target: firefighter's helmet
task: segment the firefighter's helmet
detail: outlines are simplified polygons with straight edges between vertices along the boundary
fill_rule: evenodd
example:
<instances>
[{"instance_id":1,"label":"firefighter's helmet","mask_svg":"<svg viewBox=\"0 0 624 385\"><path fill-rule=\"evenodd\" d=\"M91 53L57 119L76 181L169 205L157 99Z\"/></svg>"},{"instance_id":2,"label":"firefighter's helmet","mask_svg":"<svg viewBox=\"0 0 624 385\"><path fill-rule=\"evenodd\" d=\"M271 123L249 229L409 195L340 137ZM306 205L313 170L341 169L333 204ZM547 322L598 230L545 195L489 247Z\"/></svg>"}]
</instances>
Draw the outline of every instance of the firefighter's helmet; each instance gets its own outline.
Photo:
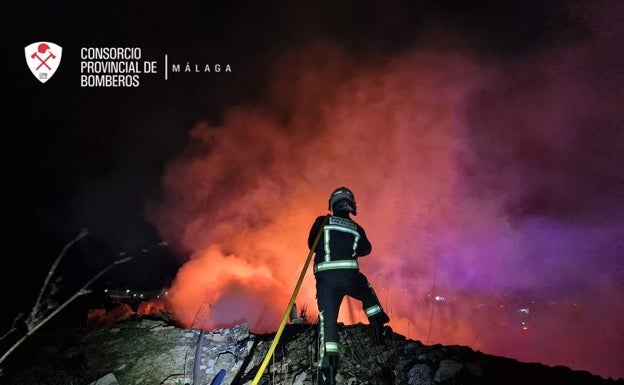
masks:
<instances>
[{"instance_id":1,"label":"firefighter's helmet","mask_svg":"<svg viewBox=\"0 0 624 385\"><path fill-rule=\"evenodd\" d=\"M49 45L45 43L40 43L38 46L38 52L42 54L46 52L49 48L50 49Z\"/></svg>"},{"instance_id":2,"label":"firefighter's helmet","mask_svg":"<svg viewBox=\"0 0 624 385\"><path fill-rule=\"evenodd\" d=\"M334 190L331 194L329 200L329 209L334 213L345 210L357 215L357 211L356 204L354 196L352 192L349 188L343 186Z\"/></svg>"}]
</instances>

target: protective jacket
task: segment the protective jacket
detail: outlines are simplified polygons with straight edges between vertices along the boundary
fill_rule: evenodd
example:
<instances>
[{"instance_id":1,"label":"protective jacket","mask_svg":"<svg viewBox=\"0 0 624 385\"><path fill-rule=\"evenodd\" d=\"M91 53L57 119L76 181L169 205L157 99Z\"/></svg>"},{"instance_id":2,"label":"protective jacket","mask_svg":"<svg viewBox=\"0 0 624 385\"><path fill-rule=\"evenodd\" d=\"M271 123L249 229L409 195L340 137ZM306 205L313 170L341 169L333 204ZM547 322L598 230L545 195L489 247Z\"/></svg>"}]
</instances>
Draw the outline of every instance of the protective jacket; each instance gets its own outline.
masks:
<instances>
[{"instance_id":1,"label":"protective jacket","mask_svg":"<svg viewBox=\"0 0 624 385\"><path fill-rule=\"evenodd\" d=\"M324 228L315 250L314 269L315 274L320 271L326 270L350 268L344 266L352 266L352 268L357 270L357 258L363 256L370 254L372 247L363 228L354 221L350 219L347 212L341 212L336 215L329 216L328 221ZM316 219L310 231L308 239L308 247L311 248L315 238L326 216L319 216Z\"/></svg>"}]
</instances>

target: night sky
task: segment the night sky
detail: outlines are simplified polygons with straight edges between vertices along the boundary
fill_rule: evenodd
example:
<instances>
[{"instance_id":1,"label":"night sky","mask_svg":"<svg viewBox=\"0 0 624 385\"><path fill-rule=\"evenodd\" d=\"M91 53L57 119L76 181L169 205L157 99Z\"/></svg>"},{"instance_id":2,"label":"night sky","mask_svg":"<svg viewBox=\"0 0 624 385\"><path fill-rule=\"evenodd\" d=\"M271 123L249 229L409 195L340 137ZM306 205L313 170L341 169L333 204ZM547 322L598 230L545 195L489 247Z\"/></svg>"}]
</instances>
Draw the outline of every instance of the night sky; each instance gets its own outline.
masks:
<instances>
[{"instance_id":1,"label":"night sky","mask_svg":"<svg viewBox=\"0 0 624 385\"><path fill-rule=\"evenodd\" d=\"M159 2L5 2L1 4L4 84L3 133L4 257L0 275L3 334L18 312L29 312L48 270L63 246L87 227L89 235L74 245L57 268L60 302L107 265L127 254L135 259L116 267L94 284L96 292L105 288L168 289L169 308L183 325L211 328L248 322L255 331L275 331L307 255L307 234L315 216L326 213L328 194L343 184L353 189L358 205L357 221L367 230L374 252L360 262L391 317L393 330L426 343L462 344L488 353L590 371L605 377L624 377L624 333L620 324L624 314L624 53L623 6L618 1L476 2L449 1L361 2L183 2L161 7ZM157 73L140 75L137 87L82 87L81 47L139 47L142 61L157 61ZM43 40L62 46L62 58L54 76L41 84L27 66L24 47ZM309 273L296 302L315 316L314 279ZM342 322L365 322L358 304L344 301Z\"/></svg>"}]
</instances>

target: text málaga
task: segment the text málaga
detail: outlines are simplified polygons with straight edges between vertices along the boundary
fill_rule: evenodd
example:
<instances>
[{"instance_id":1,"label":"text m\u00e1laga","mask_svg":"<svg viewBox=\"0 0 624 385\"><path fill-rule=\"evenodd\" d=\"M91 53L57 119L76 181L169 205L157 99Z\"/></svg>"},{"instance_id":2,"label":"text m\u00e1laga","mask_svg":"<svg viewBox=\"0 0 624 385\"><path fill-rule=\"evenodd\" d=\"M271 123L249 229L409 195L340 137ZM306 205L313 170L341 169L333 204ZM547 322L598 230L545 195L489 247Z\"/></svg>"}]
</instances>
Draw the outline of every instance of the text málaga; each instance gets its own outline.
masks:
<instances>
[{"instance_id":1,"label":"text m\u00e1laga","mask_svg":"<svg viewBox=\"0 0 624 385\"><path fill-rule=\"evenodd\" d=\"M189 73L193 72L197 73L206 72L232 72L231 66L227 63L224 67L220 64L215 64L211 66L210 64L201 65L199 64L192 64L187 62L186 65L182 66L179 64L174 64L170 67L172 72L184 72Z\"/></svg>"}]
</instances>

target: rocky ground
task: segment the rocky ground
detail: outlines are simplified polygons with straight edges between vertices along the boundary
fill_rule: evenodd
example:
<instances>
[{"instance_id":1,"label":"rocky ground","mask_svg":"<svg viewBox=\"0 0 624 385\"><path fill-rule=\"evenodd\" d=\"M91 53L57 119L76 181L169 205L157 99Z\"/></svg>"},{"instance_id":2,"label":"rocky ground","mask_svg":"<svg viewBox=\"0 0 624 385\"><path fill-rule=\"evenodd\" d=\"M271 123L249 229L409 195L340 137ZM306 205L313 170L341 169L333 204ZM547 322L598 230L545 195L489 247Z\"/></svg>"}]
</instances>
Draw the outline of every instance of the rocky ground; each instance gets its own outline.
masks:
<instances>
[{"instance_id":1,"label":"rocky ground","mask_svg":"<svg viewBox=\"0 0 624 385\"><path fill-rule=\"evenodd\" d=\"M245 324L230 329L204 330L179 328L165 312L148 316L130 316L108 326L74 328L35 334L7 360L0 378L0 384L39 385L211 385L223 369L226 374L221 384L251 384L276 334L257 335L250 332ZM624 385L624 380L605 379L584 371L574 371L566 367L551 367L537 363L525 363L512 359L485 354L463 346L424 345L388 330L385 347L373 347L367 324L340 326L342 365L338 374L338 383L347 385L384 384L432 385L441 384L519 384L536 385L545 384ZM259 384L286 385L310 385L319 383L319 372L315 365L316 345L316 328L313 324L293 322L287 326Z\"/></svg>"}]
</instances>

